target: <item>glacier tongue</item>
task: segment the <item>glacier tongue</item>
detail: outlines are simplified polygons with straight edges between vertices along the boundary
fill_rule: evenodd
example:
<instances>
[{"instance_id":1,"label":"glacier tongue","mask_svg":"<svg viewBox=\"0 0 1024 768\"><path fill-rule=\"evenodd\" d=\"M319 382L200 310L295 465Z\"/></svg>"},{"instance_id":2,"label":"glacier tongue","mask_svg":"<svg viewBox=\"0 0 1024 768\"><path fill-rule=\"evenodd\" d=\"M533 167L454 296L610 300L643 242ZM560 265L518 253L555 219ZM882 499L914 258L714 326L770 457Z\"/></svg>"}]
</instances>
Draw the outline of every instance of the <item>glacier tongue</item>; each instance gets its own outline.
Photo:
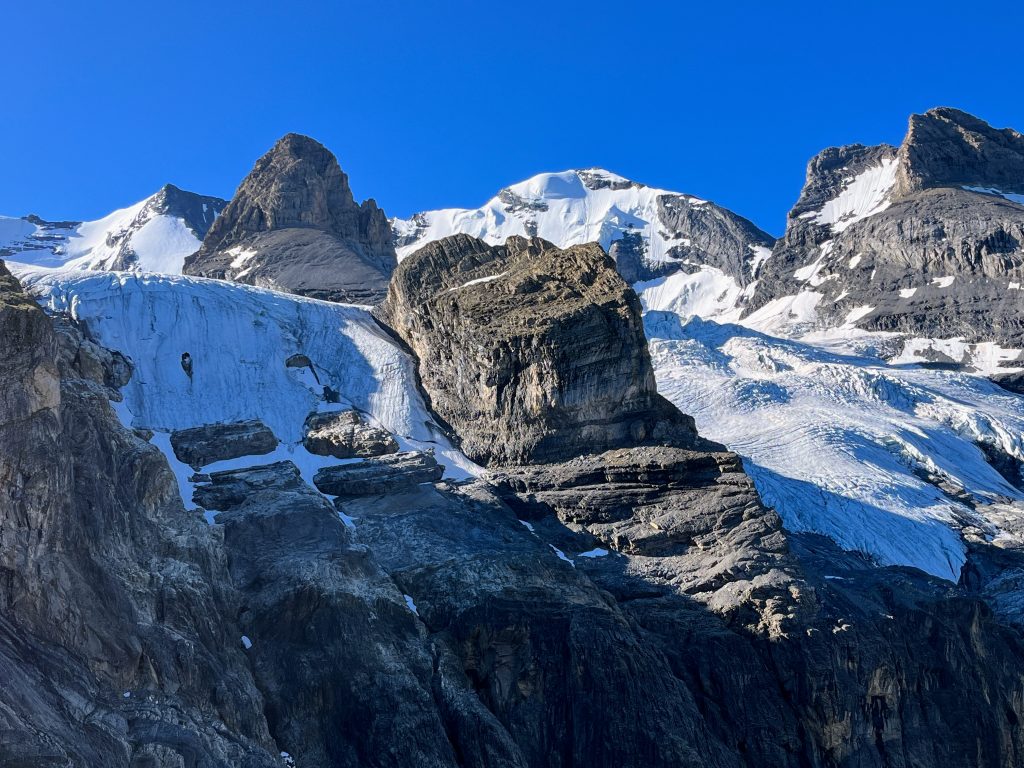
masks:
<instances>
[{"instance_id":1,"label":"glacier tongue","mask_svg":"<svg viewBox=\"0 0 1024 768\"><path fill-rule=\"evenodd\" d=\"M269 426L281 441L294 447L301 439L304 419L321 406L325 384L338 394L342 405L358 408L398 437L403 449L435 448L450 477L464 477L479 470L452 447L434 423L417 389L413 361L379 327L365 308L313 300L221 281L190 277L42 269L11 263L10 268L49 310L71 313L99 343L129 357L136 370L123 392L133 426L164 432L200 425L257 419ZM313 367L287 367L286 359L303 354ZM190 362L188 373L182 363L186 353Z\"/></svg>"},{"instance_id":2,"label":"glacier tongue","mask_svg":"<svg viewBox=\"0 0 1024 768\"><path fill-rule=\"evenodd\" d=\"M777 509L789 530L823 533L847 549L862 551L881 564L913 566L946 579L957 580L966 555L961 530L969 526L988 539L1002 535L995 523L1010 505L1019 516L1024 509L1024 495L989 464L978 444L984 444L1018 461L1024 460L1024 400L979 377L957 372L888 364L871 356L835 353L811 344L775 338L741 326L694 319L687 323L671 312L648 311L645 320L659 391L695 419L702 435L722 442L740 454L765 502Z\"/></svg>"}]
</instances>

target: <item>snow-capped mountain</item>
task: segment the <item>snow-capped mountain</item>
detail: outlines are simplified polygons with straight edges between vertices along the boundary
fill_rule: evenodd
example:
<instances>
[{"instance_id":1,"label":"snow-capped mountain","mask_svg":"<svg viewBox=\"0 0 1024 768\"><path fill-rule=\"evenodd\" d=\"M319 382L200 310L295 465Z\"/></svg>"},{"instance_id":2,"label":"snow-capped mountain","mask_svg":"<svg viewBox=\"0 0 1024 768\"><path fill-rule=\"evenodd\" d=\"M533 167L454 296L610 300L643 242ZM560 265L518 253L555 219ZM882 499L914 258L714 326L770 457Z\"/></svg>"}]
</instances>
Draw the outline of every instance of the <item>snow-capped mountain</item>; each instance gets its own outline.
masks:
<instances>
[{"instance_id":1,"label":"snow-capped mountain","mask_svg":"<svg viewBox=\"0 0 1024 768\"><path fill-rule=\"evenodd\" d=\"M118 210L98 220L86 222L47 222L34 215L21 218L0 217L0 258L48 268L61 267L96 270L120 270L180 274L185 257L196 251L213 222L228 203L224 200L185 191L169 184L151 196L126 208Z\"/></svg>"},{"instance_id":2,"label":"snow-capped mountain","mask_svg":"<svg viewBox=\"0 0 1024 768\"><path fill-rule=\"evenodd\" d=\"M755 279L762 263L768 256L775 239L745 219L713 203L693 196L650 187L604 170L594 168L542 174L505 188L479 209L446 209L415 214L410 219L392 219L398 258L403 259L427 243L457 233L469 234L491 244L501 244L511 235L542 238L561 247L596 241L615 259L620 274L630 283L682 271L712 270L719 281L743 289Z\"/></svg>"},{"instance_id":3,"label":"snow-capped mountain","mask_svg":"<svg viewBox=\"0 0 1024 768\"><path fill-rule=\"evenodd\" d=\"M258 162L231 205L172 188L93 223L0 219L0 304L0 532L1 667L21 692L0 709L0 763L46 764L371 765L386 753L393 768L578 765L632 767L861 765L1008 766L1024 751L1020 630L1024 619L1024 399L987 377L1016 369L1024 214L1021 136L945 109L915 117L903 146L828 149L815 158L782 242L708 200L648 187L600 169L543 174L506 188L479 209L431 211L389 224L374 202L356 204L334 156L313 140L290 133ZM376 300L376 309L319 300Z\"/></svg>"},{"instance_id":4,"label":"snow-capped mountain","mask_svg":"<svg viewBox=\"0 0 1024 768\"><path fill-rule=\"evenodd\" d=\"M747 307L748 317L792 315L788 330L776 329L791 335L827 328L854 328L903 337L901 344L893 344L892 353L899 357L987 368L995 361L1016 362L1024 345L1024 316L1020 311L1024 261L1024 136L1011 129L998 130L959 110L941 108L911 117L906 138L898 148L886 145L828 148L810 161L805 186L789 217L785 236L778 242Z\"/></svg>"}]
</instances>

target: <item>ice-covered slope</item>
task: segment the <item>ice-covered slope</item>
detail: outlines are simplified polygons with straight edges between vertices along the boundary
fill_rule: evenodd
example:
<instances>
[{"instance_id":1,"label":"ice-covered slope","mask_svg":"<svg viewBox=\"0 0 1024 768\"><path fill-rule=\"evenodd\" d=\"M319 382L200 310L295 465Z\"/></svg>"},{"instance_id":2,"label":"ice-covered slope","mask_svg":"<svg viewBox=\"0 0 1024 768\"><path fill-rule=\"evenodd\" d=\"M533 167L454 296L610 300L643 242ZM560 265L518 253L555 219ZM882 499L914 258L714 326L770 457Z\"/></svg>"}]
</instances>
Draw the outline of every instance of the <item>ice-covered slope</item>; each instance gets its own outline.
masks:
<instances>
[{"instance_id":1,"label":"ice-covered slope","mask_svg":"<svg viewBox=\"0 0 1024 768\"><path fill-rule=\"evenodd\" d=\"M172 185L167 185L158 192L142 201L95 221L83 222L48 222L33 216L19 219L0 216L0 257L44 267L63 267L96 270L128 270L180 275L185 257L197 250L210 226L227 203L223 200L183 191Z\"/></svg>"},{"instance_id":2,"label":"ice-covered slope","mask_svg":"<svg viewBox=\"0 0 1024 768\"><path fill-rule=\"evenodd\" d=\"M393 219L397 254L400 260L429 242L457 233L469 234L492 244L501 244L511 235L539 236L561 247L596 241L614 257L620 272L629 282L652 278L680 270L697 272L703 265L717 268L741 287L755 278L758 267L768 255L774 239L743 218L706 200L637 183L605 170L591 169L540 174L504 189L479 209L449 209L419 213L407 220Z\"/></svg>"},{"instance_id":3,"label":"ice-covered slope","mask_svg":"<svg viewBox=\"0 0 1024 768\"><path fill-rule=\"evenodd\" d=\"M741 326L693 319L689 323L673 313L651 310L644 319L660 392L695 418L700 433L740 453L765 502L777 508L789 530L822 533L848 549L862 551L882 564L909 565L955 581L965 558L964 533L996 538L1019 526L1024 506L1018 462L1024 459L1024 400L979 377L953 371L889 364L872 355L832 351L825 346L778 339ZM1017 488L986 459L986 452L1002 467Z\"/></svg>"},{"instance_id":4,"label":"ice-covered slope","mask_svg":"<svg viewBox=\"0 0 1024 768\"><path fill-rule=\"evenodd\" d=\"M249 464L290 457L301 467L313 459L299 448L305 418L316 409L355 407L397 436L404 449L434 448L452 476L462 476L471 465L437 431L416 387L413 363L362 308L308 299L220 281L189 277L40 269L14 263L9 266L48 310L67 313L85 326L97 342L128 357L136 369L124 390L124 410L133 426L157 431L154 443L163 447L176 467L164 433L195 426L258 419L270 427L283 444L278 452ZM285 364L295 355L304 355L313 367L290 365ZM338 405L324 402L325 385L338 394Z\"/></svg>"}]
</instances>

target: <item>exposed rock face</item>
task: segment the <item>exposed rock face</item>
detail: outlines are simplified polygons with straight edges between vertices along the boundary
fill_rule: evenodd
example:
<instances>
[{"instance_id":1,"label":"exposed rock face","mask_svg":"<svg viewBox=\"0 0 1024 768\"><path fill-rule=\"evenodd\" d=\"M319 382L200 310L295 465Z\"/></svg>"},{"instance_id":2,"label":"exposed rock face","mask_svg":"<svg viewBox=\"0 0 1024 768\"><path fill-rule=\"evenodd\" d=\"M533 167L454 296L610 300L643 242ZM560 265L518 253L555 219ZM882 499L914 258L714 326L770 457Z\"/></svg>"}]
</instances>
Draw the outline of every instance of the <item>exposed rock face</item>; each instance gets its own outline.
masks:
<instances>
[{"instance_id":1,"label":"exposed rock face","mask_svg":"<svg viewBox=\"0 0 1024 768\"><path fill-rule=\"evenodd\" d=\"M997 130L962 112L944 108L913 116L901 148L855 146L827 149L809 163L807 181L797 205L791 210L785 236L776 246L750 307L756 311L772 300L808 292L816 302L817 324L831 326L848 323L871 330L898 331L925 338L961 337L968 342L995 341L1005 346L1024 347L1024 326L1019 309L1024 261L1024 198L1014 193L1024 191L1024 137L1012 130Z\"/></svg>"},{"instance_id":2,"label":"exposed rock face","mask_svg":"<svg viewBox=\"0 0 1024 768\"><path fill-rule=\"evenodd\" d=\"M197 765L232 764L270 767L278 761L262 710L262 699L236 640L233 596L224 587L228 573L215 536L201 518L183 510L174 479L159 451L120 425L107 401L114 394L106 382L122 380L126 372L115 356L99 354L69 325L55 329L0 264L0 342L3 360L0 405L0 608L0 656L4 693L0 716L0 765L63 766L175 765L186 756Z\"/></svg>"},{"instance_id":3,"label":"exposed rock face","mask_svg":"<svg viewBox=\"0 0 1024 768\"><path fill-rule=\"evenodd\" d=\"M347 178L332 154L320 144L305 136L288 134L257 162L220 218L212 226L199 251L186 260L185 273L236 281L324 299L360 303L374 303L383 298L396 259L387 218L371 199L357 205L352 195Z\"/></svg>"},{"instance_id":4,"label":"exposed rock face","mask_svg":"<svg viewBox=\"0 0 1024 768\"><path fill-rule=\"evenodd\" d=\"M349 497L403 492L407 488L423 483L432 483L441 480L443 469L430 453L413 451L367 459L362 462L323 468L313 478L314 486L324 494Z\"/></svg>"},{"instance_id":5,"label":"exposed rock face","mask_svg":"<svg viewBox=\"0 0 1024 768\"><path fill-rule=\"evenodd\" d=\"M435 412L454 429L466 454L477 462L493 464L560 461L577 455L646 442L691 446L697 438L692 422L657 394L635 294L620 278L608 256L594 243L561 250L543 240L511 237L504 246L491 246L463 234L430 244L401 263L378 315L403 338L417 355L421 380Z\"/></svg>"},{"instance_id":6,"label":"exposed rock face","mask_svg":"<svg viewBox=\"0 0 1024 768\"><path fill-rule=\"evenodd\" d=\"M660 195L657 200L658 220L666 232L671 232L676 243L669 252L678 263L674 269L645 269L627 270L622 258L616 258L617 267L625 280L630 283L677 271L693 271L698 265L718 268L727 275L734 277L741 286L749 285L758 276L761 262L757 254L770 250L776 240L744 218L722 207L683 195ZM615 257L615 247L620 241L612 244L610 254Z\"/></svg>"},{"instance_id":7,"label":"exposed rock face","mask_svg":"<svg viewBox=\"0 0 1024 768\"><path fill-rule=\"evenodd\" d=\"M274 489L287 492L296 491L305 487L298 469L292 461L287 460L268 464L210 473L207 481L197 485L192 500L198 505L209 510L226 510L241 504L250 496L267 489Z\"/></svg>"},{"instance_id":8,"label":"exposed rock face","mask_svg":"<svg viewBox=\"0 0 1024 768\"><path fill-rule=\"evenodd\" d=\"M197 470L201 467L216 462L251 455L263 455L271 452L278 446L278 440L271 430L258 420L226 424L214 424L176 431L171 434L170 441L176 457L182 462L190 465Z\"/></svg>"},{"instance_id":9,"label":"exposed rock face","mask_svg":"<svg viewBox=\"0 0 1024 768\"><path fill-rule=\"evenodd\" d=\"M997 130L974 116L953 108L937 108L920 115L911 115L907 136L899 150L900 169L895 194L900 196L935 187L975 186L992 187L1008 192L1024 193L1024 135L1012 129Z\"/></svg>"},{"instance_id":10,"label":"exposed rock face","mask_svg":"<svg viewBox=\"0 0 1024 768\"><path fill-rule=\"evenodd\" d=\"M331 456L341 459L378 456L398 451L399 446L392 435L385 429L367 423L357 411L343 411L311 414L306 421L303 443L309 452L323 456Z\"/></svg>"}]
</instances>

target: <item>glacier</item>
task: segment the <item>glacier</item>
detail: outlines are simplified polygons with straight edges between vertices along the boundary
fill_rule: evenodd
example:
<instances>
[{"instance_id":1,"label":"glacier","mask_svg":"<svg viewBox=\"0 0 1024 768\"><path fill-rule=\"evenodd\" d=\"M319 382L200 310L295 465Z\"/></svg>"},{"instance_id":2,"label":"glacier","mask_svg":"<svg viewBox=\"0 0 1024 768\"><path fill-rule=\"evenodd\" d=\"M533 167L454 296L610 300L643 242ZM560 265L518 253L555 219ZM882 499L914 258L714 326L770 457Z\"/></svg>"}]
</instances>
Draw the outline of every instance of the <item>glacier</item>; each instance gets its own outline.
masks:
<instances>
[{"instance_id":1,"label":"glacier","mask_svg":"<svg viewBox=\"0 0 1024 768\"><path fill-rule=\"evenodd\" d=\"M244 459L244 463L210 465L204 472L267 463L287 458L294 461L308 481L319 465L344 463L334 458L309 455L301 445L304 421L311 412L331 408L356 408L397 437L402 450L434 449L449 478L464 478L482 471L455 449L435 424L417 388L413 361L369 315L368 308L309 299L227 282L194 277L71 269L50 270L8 261L9 268L50 312L65 313L83 325L95 341L126 356L134 365L134 375L122 391L124 402L116 407L122 419L131 426L155 431L153 442L164 450L177 474L186 502L191 496L186 478L191 472L174 458L167 439L168 432L195 426L259 419L283 442L274 453ZM292 355L305 355L312 368L285 365ZM336 393L337 404L324 401L324 386ZM183 353L191 358L190 374L182 366Z\"/></svg>"},{"instance_id":2,"label":"glacier","mask_svg":"<svg viewBox=\"0 0 1024 768\"><path fill-rule=\"evenodd\" d=\"M965 559L964 535L976 535L992 542L1009 535L999 524L1008 515L1019 518L1024 511L1024 493L989 464L981 445L1024 462L1024 400L980 376L889 362L871 354L837 351L826 346L775 337L741 325L651 310L644 317L659 392L695 419L700 433L739 453L764 502L778 511L788 530L824 534L846 549L862 552L879 564L911 566L956 582Z\"/></svg>"},{"instance_id":3,"label":"glacier","mask_svg":"<svg viewBox=\"0 0 1024 768\"><path fill-rule=\"evenodd\" d=\"M764 501L777 510L789 530L822 534L880 564L911 566L955 582L971 535L997 542L1013 535L1024 508L1020 478L1005 478L989 462L986 451L1024 462L1024 401L979 375L924 366L927 349L941 347L951 358L973 363L978 374L1007 370L1017 351L953 340L920 339L853 328L860 306L839 327L823 328L816 317L824 294L808 289L776 300L744 317L741 306L757 284L743 285L715 265L690 264L688 270L636 283L659 390L683 411L694 416L701 433L739 453ZM453 447L433 420L417 388L413 361L374 321L367 308L324 302L231 283L169 274L179 271L183 252L199 245L175 230L171 216L143 221L146 200L65 235L80 238L60 252L22 251L35 262L8 264L49 311L70 313L100 343L129 357L137 368L115 408L126 423L151 430L175 471L187 504L191 496L190 469L173 458L168 432L209 423L260 419L283 441L274 453L203 468L207 471L291 459L307 480L326 459L308 454L301 446L302 424L311 410L353 406L398 437L402 450L434 448L449 478L467 478L484 472ZM539 175L508 188L478 210L440 210L393 222L402 258L432 239L463 231L495 244L537 222L538 235L563 246L596 240L607 248L626 228L640 232L650 259L663 258L674 243L657 230L657 196L666 193L597 169ZM883 210L893 181L891 164L883 163L851 178L836 199L812 214L837 229ZM101 240L128 227L140 259L136 272L112 272ZM0 241L31 238L35 226L27 220L0 218ZM289 367L284 362L297 353L310 358L312 369ZM744 258L759 264L769 257L768 248L753 248ZM323 402L324 384L341 395L336 406ZM185 351L193 358L191 379L180 365Z\"/></svg>"}]
</instances>

